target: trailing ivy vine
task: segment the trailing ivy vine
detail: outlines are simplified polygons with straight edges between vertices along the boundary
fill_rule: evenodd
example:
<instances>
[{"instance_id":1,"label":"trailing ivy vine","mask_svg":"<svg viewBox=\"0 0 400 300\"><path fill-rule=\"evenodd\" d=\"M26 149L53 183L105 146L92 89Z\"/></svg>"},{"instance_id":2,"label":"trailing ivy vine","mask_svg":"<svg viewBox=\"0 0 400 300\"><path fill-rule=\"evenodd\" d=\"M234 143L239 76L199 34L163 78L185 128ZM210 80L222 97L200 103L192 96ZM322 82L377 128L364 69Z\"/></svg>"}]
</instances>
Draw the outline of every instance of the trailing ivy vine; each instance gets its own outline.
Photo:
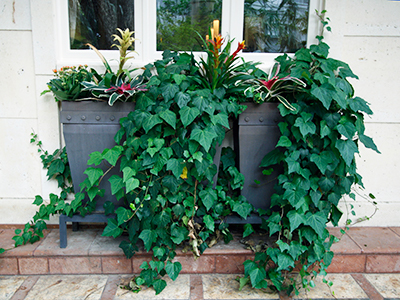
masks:
<instances>
[{"instance_id":1,"label":"trailing ivy vine","mask_svg":"<svg viewBox=\"0 0 400 300\"><path fill-rule=\"evenodd\" d=\"M271 211L259 213L268 217L263 222L262 226L275 240L275 246L255 254L255 260L247 260L244 264L246 276L240 279L241 287L250 282L254 288L264 288L271 284L278 290L286 290L289 294L293 291L298 292L298 282L286 274L297 270L301 278L300 286L314 286L313 277L319 273L326 274L326 269L332 261L333 253L330 248L335 238L327 231L327 222L337 227L342 214L338 206L341 197L348 195L355 200L355 194L351 191L354 185L363 187L362 177L357 173L355 155L359 150L359 143L379 153L372 139L365 134L364 115L373 114L367 102L354 94L354 90L347 78L358 78L346 63L328 57L329 47L323 40L323 36L318 36L319 43L307 49L299 49L292 58L287 55L280 56L275 60L282 66L278 78L295 77L306 83L306 87L291 93L285 93L285 97L294 109L292 110L280 103L279 108L283 121L278 124L281 135L275 149L262 160L261 167L267 169L280 165L283 169L271 200Z\"/></svg>"},{"instance_id":2,"label":"trailing ivy vine","mask_svg":"<svg viewBox=\"0 0 400 300\"><path fill-rule=\"evenodd\" d=\"M213 94L209 88L203 88L196 79L199 71L195 64L193 56L185 53L179 54L166 51L163 55L163 59L146 66L143 76L147 77L147 91L137 97L135 110L120 120L121 128L115 138L117 145L102 152L93 152L87 164L99 165L104 159L114 167L118 164L122 175L114 175L109 178L112 193L118 199L123 199L126 205L115 208L111 201L105 204L106 214L115 212L116 218L108 218L108 223L102 235L116 237L124 233L128 234L129 240L121 242L120 246L128 258L132 257L138 249L138 241L142 241L146 251L152 251L153 259L142 264L142 271L135 281L138 287L143 284L154 287L157 294L165 288L166 283L162 276L167 275L174 281L182 268L180 262L173 260L176 254L176 246L187 242L197 257L207 248L214 235L222 235L226 242L233 239L223 218L234 211L245 219L253 208L243 197L235 195L234 191L242 186L243 178L234 165L234 159L224 156L222 165L230 177L229 184L213 186L217 169L214 160L217 144L222 144L226 130L230 128L229 116L236 117L241 108L236 98L225 96L225 88L215 89ZM100 168L90 167L84 172L89 176L81 186L92 201L99 192L98 185L105 174Z\"/></svg>"}]
</instances>

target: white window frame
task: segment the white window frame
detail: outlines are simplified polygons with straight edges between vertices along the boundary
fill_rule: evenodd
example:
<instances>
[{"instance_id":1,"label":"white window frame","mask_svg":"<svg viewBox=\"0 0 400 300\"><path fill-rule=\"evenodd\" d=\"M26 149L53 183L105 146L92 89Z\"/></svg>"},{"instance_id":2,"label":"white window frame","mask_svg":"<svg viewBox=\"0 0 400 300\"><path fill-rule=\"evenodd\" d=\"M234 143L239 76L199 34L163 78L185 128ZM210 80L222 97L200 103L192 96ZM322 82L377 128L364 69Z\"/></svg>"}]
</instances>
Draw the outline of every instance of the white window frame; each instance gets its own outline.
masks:
<instances>
[{"instance_id":1,"label":"white window frame","mask_svg":"<svg viewBox=\"0 0 400 300\"><path fill-rule=\"evenodd\" d=\"M130 60L131 67L141 67L162 57L162 51L156 51L156 0L135 0L135 51L135 59ZM96 53L91 50L70 50L69 37L68 0L55 0L56 32L56 46L57 68L69 65L73 65L86 64L97 69L104 67ZM238 42L243 41L244 12L244 0L223 0L222 13L221 33L223 37L228 37ZM310 0L307 41L307 47L316 42L315 37L318 35L321 28L321 23L315 12L324 10L324 0ZM283 53L239 53L247 61L261 62L261 68L269 68L273 63L275 58ZM119 56L118 50L101 50L100 52L104 55L112 67L117 67ZM195 53L196 57L202 55L201 53ZM232 47L233 52L236 47Z\"/></svg>"}]
</instances>

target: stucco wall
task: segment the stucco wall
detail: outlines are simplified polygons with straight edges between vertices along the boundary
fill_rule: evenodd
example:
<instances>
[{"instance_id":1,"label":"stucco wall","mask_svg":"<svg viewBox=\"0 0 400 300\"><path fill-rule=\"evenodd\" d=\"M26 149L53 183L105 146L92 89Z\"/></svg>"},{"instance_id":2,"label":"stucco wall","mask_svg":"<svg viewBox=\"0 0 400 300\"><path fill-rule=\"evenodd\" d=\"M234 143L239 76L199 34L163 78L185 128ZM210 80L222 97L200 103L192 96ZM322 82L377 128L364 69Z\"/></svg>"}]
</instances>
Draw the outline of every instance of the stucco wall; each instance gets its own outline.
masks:
<instances>
[{"instance_id":1,"label":"stucco wall","mask_svg":"<svg viewBox=\"0 0 400 300\"><path fill-rule=\"evenodd\" d=\"M56 66L56 55L54 22L55 18L54 0L2 0L0 10L0 69L2 73L0 107L0 224L23 224L30 220L36 208L31 204L38 193L47 199L50 192L56 192L55 184L47 182L36 147L29 143L31 130L39 135L46 149L52 150L58 147L61 142L58 120L58 107L50 95L40 96L41 91L46 90L46 83L52 76L52 71ZM400 87L397 77L400 66L400 1L374 0L326 0L326 9L331 20L332 32L326 35L326 41L331 47L331 56L349 63L355 73L361 78L357 81L353 81L357 95L369 102L375 114L371 118L367 118L367 134L373 137L382 154L377 154L367 149L361 149L361 156L358 160L359 172L363 177L367 192L372 192L377 198L379 210L370 221L359 224L366 226L400 226L399 212L400 208L400 186L397 182L399 158L400 115L398 115ZM347 200L355 206L358 218L370 214L374 211L372 206L360 198L357 202Z\"/></svg>"}]
</instances>

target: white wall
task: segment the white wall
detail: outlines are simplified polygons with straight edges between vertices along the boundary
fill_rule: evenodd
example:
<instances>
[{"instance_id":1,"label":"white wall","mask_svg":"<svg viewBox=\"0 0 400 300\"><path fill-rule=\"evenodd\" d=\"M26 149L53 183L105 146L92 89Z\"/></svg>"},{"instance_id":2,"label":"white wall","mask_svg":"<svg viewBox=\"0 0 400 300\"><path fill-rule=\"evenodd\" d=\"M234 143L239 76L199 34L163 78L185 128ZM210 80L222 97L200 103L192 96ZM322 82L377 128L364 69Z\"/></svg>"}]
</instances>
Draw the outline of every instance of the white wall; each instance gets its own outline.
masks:
<instances>
[{"instance_id":1,"label":"white wall","mask_svg":"<svg viewBox=\"0 0 400 300\"><path fill-rule=\"evenodd\" d=\"M400 81L398 75L400 71L400 1L376 0L326 0L326 9L331 20L332 32L326 35L326 42L331 46L331 56L347 62L355 74L359 75L359 80L352 80L356 94L371 104L374 115L366 118L366 134L372 137L380 150L381 154L377 154L369 149L362 148L360 152L361 156L358 160L358 171L364 177L365 192L375 194L378 205L378 211L370 221L356 224L362 226L400 226L400 185L397 181L400 177L400 157L397 153L400 149ZM368 215L374 211L373 206L360 198L356 203L351 199L347 202L354 205L357 215L351 219Z\"/></svg>"},{"instance_id":2,"label":"white wall","mask_svg":"<svg viewBox=\"0 0 400 300\"><path fill-rule=\"evenodd\" d=\"M50 95L38 96L46 87L46 82L52 78L52 69L56 68L55 17L54 0L2 0L0 6L0 69L2 74L0 104L0 224L22 224L28 222L34 214L35 206L31 205L37 193L47 198L50 192L56 192L55 184L47 181L35 146L29 143L32 129L38 134L46 149L53 150L60 146L60 138L57 105ZM398 76L400 66L400 1L376 0L325 0L328 14L331 20L332 33L326 34L326 41L331 47L331 57L346 61L361 80L353 82L357 95L369 102L375 114L371 118L367 118L367 134L373 137L382 154L379 155L368 149L362 149L359 164L359 173L363 176L367 192L373 193L377 198L379 210L371 220L360 224L367 226L400 226L399 212L400 208L400 186L397 182L397 178L400 173L397 169L400 159L398 154L400 129L399 99L400 87ZM356 202L349 200L354 205L359 217L372 213L373 207L364 201L360 200Z\"/></svg>"}]
</instances>

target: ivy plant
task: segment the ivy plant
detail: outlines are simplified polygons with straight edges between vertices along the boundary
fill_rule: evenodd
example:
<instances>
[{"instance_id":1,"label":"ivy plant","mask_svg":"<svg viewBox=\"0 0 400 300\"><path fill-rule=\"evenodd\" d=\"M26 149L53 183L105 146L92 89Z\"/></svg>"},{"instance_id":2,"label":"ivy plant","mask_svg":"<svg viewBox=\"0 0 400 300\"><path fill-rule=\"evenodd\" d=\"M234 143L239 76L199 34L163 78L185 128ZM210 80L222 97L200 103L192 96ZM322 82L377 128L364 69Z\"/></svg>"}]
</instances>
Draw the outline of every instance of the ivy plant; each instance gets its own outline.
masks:
<instances>
[{"instance_id":1,"label":"ivy plant","mask_svg":"<svg viewBox=\"0 0 400 300\"><path fill-rule=\"evenodd\" d=\"M72 211L72 208L68 209L70 205L67 200L68 195L72 193L72 180L65 147L56 150L51 153L44 149L42 142L38 139L38 135L32 132L30 142L36 145L38 149L44 170L47 169L47 175L48 180L55 180L57 183L61 193L58 195L52 193L49 197L50 202L46 203L40 195L35 196L33 204L39 206L39 210L35 214L32 221L25 224L24 229L16 229L13 239L15 242L15 247L29 243L34 243L44 236L43 231L47 228L46 221L48 221L50 216L58 213L62 213L66 211ZM0 254L11 249L6 249L0 248Z\"/></svg>"},{"instance_id":2,"label":"ivy plant","mask_svg":"<svg viewBox=\"0 0 400 300\"><path fill-rule=\"evenodd\" d=\"M234 160L224 156L222 168L227 171L230 182L223 186L214 184L217 167L214 162L217 144L222 144L226 130L230 128L229 116L236 117L242 108L235 97L226 98L224 88L212 91L201 86L198 82L199 70L192 55L184 53L180 54L164 51L163 59L146 66L143 76L148 77L147 90L137 97L135 110L120 120L121 128L115 137L117 145L113 148L91 154L88 164L97 166L104 160L114 167L119 166L122 175L114 175L109 178L112 194L125 202L125 206L115 207L110 201L105 204L106 214L115 212L116 218L108 218L108 223L102 235L116 237L128 233L128 240L121 242L120 246L128 258L132 257L138 249L138 242L142 241L145 251L152 251L153 259L142 264L142 271L135 281L138 287L143 284L154 287L157 294L165 288L166 283L162 276L167 275L174 281L183 267L178 261L174 261L177 245L189 244L195 256L199 256L207 247L215 235L221 235L227 243L232 237L224 220L224 217L234 212L245 219L253 208L244 198L233 192L243 185L243 177L234 166ZM81 185L82 191L87 193L92 201L99 192L98 185L105 174L100 168L90 167L85 172L88 177ZM87 202L86 207L93 206Z\"/></svg>"},{"instance_id":3,"label":"ivy plant","mask_svg":"<svg viewBox=\"0 0 400 300\"><path fill-rule=\"evenodd\" d=\"M260 212L265 218L261 227L267 231L275 240L275 246L255 254L255 259L244 262L245 276L240 279L241 287L249 283L255 288L263 288L271 285L278 290L287 290L289 295L293 290L297 293L299 285L294 279L289 280L287 274L297 270L301 278L300 286L314 286L313 277L319 273L326 274L326 269L330 264L334 255L330 248L335 238L327 231L327 222L337 226L342 215L338 205L342 197L348 195L355 200L355 195L352 191L353 186L363 186L361 175L357 173L355 154L359 153L360 143L379 153L372 139L365 134L364 116L373 114L367 102L354 94L354 90L348 78L359 79L345 62L328 57L329 47L323 40L323 36L318 36L319 43L297 51L293 58L286 55L279 56L276 60L281 66L279 78L296 78L305 83L305 87L284 95L293 110L282 104L278 106L283 119L278 125L281 135L275 149L265 156L261 163L261 168L269 169L280 165L283 171L279 176L271 202L271 210Z\"/></svg>"}]
</instances>

